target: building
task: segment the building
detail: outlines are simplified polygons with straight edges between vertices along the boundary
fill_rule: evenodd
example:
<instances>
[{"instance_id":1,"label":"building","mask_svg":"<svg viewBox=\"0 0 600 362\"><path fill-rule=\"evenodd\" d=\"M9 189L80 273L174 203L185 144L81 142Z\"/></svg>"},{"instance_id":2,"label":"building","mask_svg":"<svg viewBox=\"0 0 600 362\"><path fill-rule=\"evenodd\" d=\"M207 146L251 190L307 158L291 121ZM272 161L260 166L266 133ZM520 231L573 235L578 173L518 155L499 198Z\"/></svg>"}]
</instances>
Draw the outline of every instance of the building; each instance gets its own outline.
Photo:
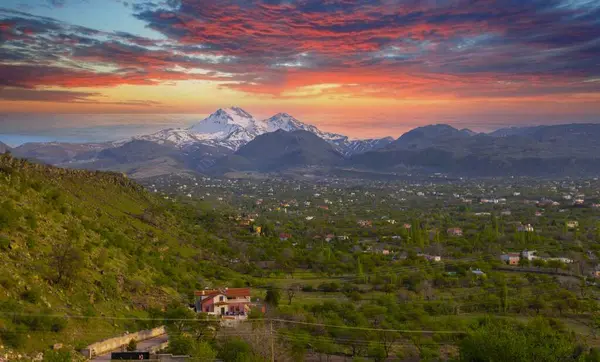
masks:
<instances>
[{"instance_id":1,"label":"building","mask_svg":"<svg viewBox=\"0 0 600 362\"><path fill-rule=\"evenodd\" d=\"M225 288L221 289L208 289L194 292L196 298L195 307L196 311L218 316L233 316L241 318L246 318L251 308L250 288Z\"/></svg>"},{"instance_id":2,"label":"building","mask_svg":"<svg viewBox=\"0 0 600 362\"><path fill-rule=\"evenodd\" d=\"M569 264L573 263L573 260L569 258L561 257L552 257L550 258L545 258L546 261L550 261L554 260L555 261L559 261L565 264Z\"/></svg>"},{"instance_id":3,"label":"building","mask_svg":"<svg viewBox=\"0 0 600 362\"><path fill-rule=\"evenodd\" d=\"M578 221L567 221L566 226L569 229L574 229L578 228L579 224Z\"/></svg>"},{"instance_id":4,"label":"building","mask_svg":"<svg viewBox=\"0 0 600 362\"><path fill-rule=\"evenodd\" d=\"M522 232L534 232L534 229L532 225L530 224L526 224L528 225L520 225L517 227L517 231Z\"/></svg>"},{"instance_id":5,"label":"building","mask_svg":"<svg viewBox=\"0 0 600 362\"><path fill-rule=\"evenodd\" d=\"M455 227L453 228L451 228L447 229L447 234L451 236L462 236L463 234L463 232L461 228Z\"/></svg>"},{"instance_id":6,"label":"building","mask_svg":"<svg viewBox=\"0 0 600 362\"><path fill-rule=\"evenodd\" d=\"M534 250L525 250L521 252L521 257L528 260L529 261L531 261L537 258L536 254L535 256L536 251Z\"/></svg>"},{"instance_id":7,"label":"building","mask_svg":"<svg viewBox=\"0 0 600 362\"><path fill-rule=\"evenodd\" d=\"M518 265L520 260L520 254L518 253L507 253L501 255L501 260L505 263L509 265Z\"/></svg>"},{"instance_id":8,"label":"building","mask_svg":"<svg viewBox=\"0 0 600 362\"><path fill-rule=\"evenodd\" d=\"M419 253L417 256L424 257L426 260L434 262L440 262L441 260L441 256L433 255L431 255Z\"/></svg>"},{"instance_id":9,"label":"building","mask_svg":"<svg viewBox=\"0 0 600 362\"><path fill-rule=\"evenodd\" d=\"M471 274L472 273L478 277L485 277L486 275L484 271L483 273L483 271L479 269L474 269L476 270L471 270Z\"/></svg>"},{"instance_id":10,"label":"building","mask_svg":"<svg viewBox=\"0 0 600 362\"><path fill-rule=\"evenodd\" d=\"M282 241L286 241L292 237L292 235L287 233L280 233L279 238Z\"/></svg>"},{"instance_id":11,"label":"building","mask_svg":"<svg viewBox=\"0 0 600 362\"><path fill-rule=\"evenodd\" d=\"M372 225L372 221L370 220L360 220L356 223L361 227L371 227Z\"/></svg>"}]
</instances>

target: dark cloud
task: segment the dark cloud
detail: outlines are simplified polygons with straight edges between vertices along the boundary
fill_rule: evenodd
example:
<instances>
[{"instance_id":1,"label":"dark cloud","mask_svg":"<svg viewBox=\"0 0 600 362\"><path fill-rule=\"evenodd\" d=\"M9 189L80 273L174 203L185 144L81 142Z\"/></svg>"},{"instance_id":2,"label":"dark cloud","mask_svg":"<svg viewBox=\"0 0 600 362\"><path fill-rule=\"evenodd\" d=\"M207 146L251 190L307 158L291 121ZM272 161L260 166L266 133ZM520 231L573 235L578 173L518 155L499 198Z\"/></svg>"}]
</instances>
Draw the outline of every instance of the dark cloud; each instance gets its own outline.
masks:
<instances>
[{"instance_id":1,"label":"dark cloud","mask_svg":"<svg viewBox=\"0 0 600 362\"><path fill-rule=\"evenodd\" d=\"M484 93L489 96L536 95L599 91L600 83L583 81L600 76L600 7L591 2L562 0L439 0L435 1L397 0L163 0L132 2L130 8L135 17L168 39L151 39L123 32L101 32L15 11L0 11L0 85L35 89L39 86L87 87L115 86L121 84L155 84L187 79L207 79L226 82L222 86L247 92L280 95L286 90L326 83L339 84L339 88L322 92L346 91L356 95L373 95L399 97L409 91L415 94L446 94L469 97Z\"/></svg>"},{"instance_id":2,"label":"dark cloud","mask_svg":"<svg viewBox=\"0 0 600 362\"><path fill-rule=\"evenodd\" d=\"M5 87L0 87L0 99L12 101L37 101L60 102L66 102L85 101L90 97L98 96L98 93L88 92L67 91L51 90L45 90L29 89Z\"/></svg>"}]
</instances>

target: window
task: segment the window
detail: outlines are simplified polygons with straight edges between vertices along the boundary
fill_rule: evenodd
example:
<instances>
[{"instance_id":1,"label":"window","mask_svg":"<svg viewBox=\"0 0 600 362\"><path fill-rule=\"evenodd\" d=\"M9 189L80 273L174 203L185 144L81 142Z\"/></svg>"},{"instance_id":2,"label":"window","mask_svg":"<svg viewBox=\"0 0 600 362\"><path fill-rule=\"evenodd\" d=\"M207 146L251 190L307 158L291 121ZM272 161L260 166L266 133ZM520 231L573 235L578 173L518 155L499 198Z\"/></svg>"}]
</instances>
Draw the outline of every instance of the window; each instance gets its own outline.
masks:
<instances>
[{"instance_id":1,"label":"window","mask_svg":"<svg viewBox=\"0 0 600 362\"><path fill-rule=\"evenodd\" d=\"M224 296L220 296L219 299L219 301L224 301Z\"/></svg>"}]
</instances>

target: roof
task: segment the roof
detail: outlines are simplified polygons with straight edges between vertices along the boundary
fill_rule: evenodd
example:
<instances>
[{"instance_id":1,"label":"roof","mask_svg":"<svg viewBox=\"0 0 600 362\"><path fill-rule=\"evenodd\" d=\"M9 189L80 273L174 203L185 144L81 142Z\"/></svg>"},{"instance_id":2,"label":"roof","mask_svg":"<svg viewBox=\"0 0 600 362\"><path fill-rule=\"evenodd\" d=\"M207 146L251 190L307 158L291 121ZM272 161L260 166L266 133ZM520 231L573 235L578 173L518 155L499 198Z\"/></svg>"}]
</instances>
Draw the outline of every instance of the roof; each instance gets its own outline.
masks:
<instances>
[{"instance_id":1,"label":"roof","mask_svg":"<svg viewBox=\"0 0 600 362\"><path fill-rule=\"evenodd\" d=\"M224 295L228 297L245 297L250 296L250 288L226 288L222 289L216 289L196 291L194 293L195 296L215 296L219 294Z\"/></svg>"}]
</instances>

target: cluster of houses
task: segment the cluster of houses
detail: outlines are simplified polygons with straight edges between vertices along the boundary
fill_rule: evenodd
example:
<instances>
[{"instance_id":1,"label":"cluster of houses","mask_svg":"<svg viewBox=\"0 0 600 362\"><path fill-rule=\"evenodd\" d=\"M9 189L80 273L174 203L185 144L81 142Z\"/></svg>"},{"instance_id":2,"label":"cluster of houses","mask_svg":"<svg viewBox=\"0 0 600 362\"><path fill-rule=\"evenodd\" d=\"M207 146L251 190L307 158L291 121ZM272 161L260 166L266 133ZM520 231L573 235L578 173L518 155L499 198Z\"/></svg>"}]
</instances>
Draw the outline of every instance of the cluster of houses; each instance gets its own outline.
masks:
<instances>
[{"instance_id":1,"label":"cluster of houses","mask_svg":"<svg viewBox=\"0 0 600 362\"><path fill-rule=\"evenodd\" d=\"M545 261L557 260L563 263L568 264L573 263L573 260L568 258L562 257L555 257L557 258L552 257L544 258L537 256L535 250L525 250L520 253L505 253L500 256L501 261L509 265L519 265L522 258L530 262L536 259L541 259Z\"/></svg>"}]
</instances>

